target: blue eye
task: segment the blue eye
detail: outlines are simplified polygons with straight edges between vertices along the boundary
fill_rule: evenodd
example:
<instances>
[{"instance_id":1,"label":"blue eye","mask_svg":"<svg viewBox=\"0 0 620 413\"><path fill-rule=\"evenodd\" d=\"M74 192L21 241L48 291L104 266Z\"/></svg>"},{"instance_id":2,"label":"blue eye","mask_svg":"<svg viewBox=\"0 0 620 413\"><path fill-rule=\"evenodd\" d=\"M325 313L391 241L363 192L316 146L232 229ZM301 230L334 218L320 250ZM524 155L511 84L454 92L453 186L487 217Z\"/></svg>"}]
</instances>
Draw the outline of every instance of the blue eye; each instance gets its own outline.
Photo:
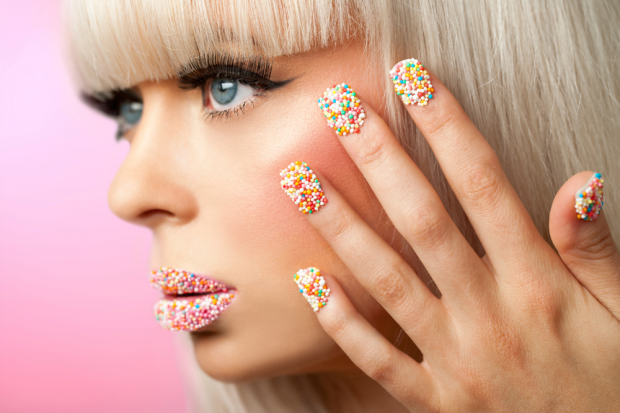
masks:
<instances>
[{"instance_id":1,"label":"blue eye","mask_svg":"<svg viewBox=\"0 0 620 413\"><path fill-rule=\"evenodd\" d=\"M118 112L117 121L118 127L116 135L116 141L120 140L128 131L140 121L143 110L143 103L138 101L130 100L125 99L118 105Z\"/></svg>"},{"instance_id":2,"label":"blue eye","mask_svg":"<svg viewBox=\"0 0 620 413\"><path fill-rule=\"evenodd\" d=\"M142 115L143 108L143 104L141 102L131 101L123 101L120 106L120 114L121 120L130 125L134 125L139 122Z\"/></svg>"},{"instance_id":3,"label":"blue eye","mask_svg":"<svg viewBox=\"0 0 620 413\"><path fill-rule=\"evenodd\" d=\"M221 79L217 78L219 79L214 79L211 85L211 93L215 101L220 104L223 105L230 103L233 100L237 93L237 82L229 79Z\"/></svg>"},{"instance_id":4,"label":"blue eye","mask_svg":"<svg viewBox=\"0 0 620 413\"><path fill-rule=\"evenodd\" d=\"M209 108L215 111L222 111L237 106L255 95L256 89L248 85L241 83L237 80L226 78L214 78L210 83L208 88L209 92L208 105L213 107Z\"/></svg>"}]
</instances>

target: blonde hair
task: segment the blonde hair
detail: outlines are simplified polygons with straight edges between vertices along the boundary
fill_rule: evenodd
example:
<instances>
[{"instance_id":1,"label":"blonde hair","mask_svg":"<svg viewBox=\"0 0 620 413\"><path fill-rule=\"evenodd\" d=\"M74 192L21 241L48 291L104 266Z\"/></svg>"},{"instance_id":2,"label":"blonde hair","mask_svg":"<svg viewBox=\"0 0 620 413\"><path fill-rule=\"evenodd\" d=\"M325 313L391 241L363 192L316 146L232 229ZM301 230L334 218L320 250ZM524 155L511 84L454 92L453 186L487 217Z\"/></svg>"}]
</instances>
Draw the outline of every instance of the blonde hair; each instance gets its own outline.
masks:
<instances>
[{"instance_id":1,"label":"blonde hair","mask_svg":"<svg viewBox=\"0 0 620 413\"><path fill-rule=\"evenodd\" d=\"M495 150L510 181L522 199L542 235L549 241L548 224L549 210L557 189L573 174L586 169L601 172L607 177L605 212L616 239L620 225L620 140L616 138L620 113L618 101L620 70L616 61L620 46L620 1L503 0L468 1L458 0L328 0L122 1L71 0L67 5L68 41L78 86L90 93L129 87L145 80L160 80L172 77L197 56L232 45L240 53L258 53L270 57L293 54L346 41L353 36L365 40L368 67L383 84L388 123L408 152L429 178L462 231L474 242L474 236L430 149L393 92L386 72L400 59L415 57L424 62L448 87ZM286 380L281 378L243 385L219 384L211 380L211 404L217 412L270 411L322 412L325 408L303 396L313 386L302 378ZM274 394L290 393L290 385L298 389L298 404L267 396L267 387Z\"/></svg>"}]
</instances>

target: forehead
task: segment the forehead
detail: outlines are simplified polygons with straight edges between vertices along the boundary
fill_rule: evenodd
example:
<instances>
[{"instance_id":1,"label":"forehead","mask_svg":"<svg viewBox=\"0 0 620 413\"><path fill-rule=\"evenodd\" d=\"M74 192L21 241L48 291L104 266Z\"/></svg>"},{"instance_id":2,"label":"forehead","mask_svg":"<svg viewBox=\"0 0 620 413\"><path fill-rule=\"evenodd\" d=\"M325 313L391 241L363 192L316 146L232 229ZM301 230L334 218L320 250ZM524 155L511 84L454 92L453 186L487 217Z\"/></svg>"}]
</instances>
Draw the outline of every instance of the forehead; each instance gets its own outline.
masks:
<instances>
[{"instance_id":1,"label":"forehead","mask_svg":"<svg viewBox=\"0 0 620 413\"><path fill-rule=\"evenodd\" d=\"M145 80L163 80L173 76L194 59L213 52L234 52L242 55L259 54L266 57L275 57L309 50L313 47L342 42L350 33L353 20L348 7L345 11L343 2L326 0L183 0L167 1L135 0L131 1L113 0L71 0L68 9L68 39L73 63L81 88L87 92L102 92L130 87Z\"/></svg>"}]
</instances>

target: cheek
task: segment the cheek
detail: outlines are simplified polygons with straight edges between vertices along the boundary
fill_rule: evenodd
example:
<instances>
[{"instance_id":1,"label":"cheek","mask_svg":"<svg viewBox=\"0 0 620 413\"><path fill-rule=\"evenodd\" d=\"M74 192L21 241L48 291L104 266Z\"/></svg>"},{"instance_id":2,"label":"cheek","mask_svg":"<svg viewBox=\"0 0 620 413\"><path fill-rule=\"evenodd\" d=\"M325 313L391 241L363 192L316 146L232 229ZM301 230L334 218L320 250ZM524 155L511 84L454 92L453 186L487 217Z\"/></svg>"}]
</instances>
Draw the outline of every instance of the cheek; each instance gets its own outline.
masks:
<instances>
[{"instance_id":1,"label":"cheek","mask_svg":"<svg viewBox=\"0 0 620 413\"><path fill-rule=\"evenodd\" d=\"M259 128L260 133L254 133L248 150L249 156L236 154L230 161L237 165L232 184L227 189L227 213L221 215L226 232L244 245L256 249L257 245L264 245L270 249L269 256L277 255L286 262L296 261L294 273L304 263L302 251L322 253L328 250L324 242L299 211L297 206L287 196L281 188L279 173L293 161L305 161L314 169L321 172L338 190L351 193L368 192L363 190L364 182L363 178L331 129L326 126L323 117L317 116L308 115L303 118L298 118L294 131L272 123L268 126ZM259 146L253 142L260 142Z\"/></svg>"},{"instance_id":2,"label":"cheek","mask_svg":"<svg viewBox=\"0 0 620 413\"><path fill-rule=\"evenodd\" d=\"M363 315L377 324L390 325L386 314L362 287L280 187L280 171L294 161L304 161L324 176L351 204L367 222L375 222L381 208L359 171L342 146L336 134L327 126L321 113L309 107L296 117L294 126L281 116L265 119L246 128L241 127L216 142L226 142L209 148L217 165L211 164L209 181L213 187L204 203L209 221L210 237L218 237L213 254L234 278L234 283L239 289L244 299L222 316L223 323L229 316L231 321L226 327L227 334L216 340L199 340L194 344L206 372L214 376L228 371L231 377L247 375L266 375L292 368L297 372L317 370L328 359L344 357L338 348L325 334L305 300L297 295L292 276L298 269L314 266L337 277L353 301L362 303ZM219 359L227 365L218 365Z\"/></svg>"}]
</instances>

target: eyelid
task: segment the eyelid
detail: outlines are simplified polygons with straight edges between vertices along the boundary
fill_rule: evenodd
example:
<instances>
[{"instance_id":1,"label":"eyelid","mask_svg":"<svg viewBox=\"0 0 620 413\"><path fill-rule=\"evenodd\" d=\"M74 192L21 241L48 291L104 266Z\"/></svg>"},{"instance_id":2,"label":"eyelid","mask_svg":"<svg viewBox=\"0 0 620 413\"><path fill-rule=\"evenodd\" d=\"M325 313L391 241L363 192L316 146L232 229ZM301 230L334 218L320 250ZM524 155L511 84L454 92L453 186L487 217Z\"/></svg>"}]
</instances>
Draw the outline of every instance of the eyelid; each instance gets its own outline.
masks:
<instances>
[{"instance_id":1,"label":"eyelid","mask_svg":"<svg viewBox=\"0 0 620 413\"><path fill-rule=\"evenodd\" d=\"M128 89L124 89L120 90L114 90L110 92L111 97L100 94L92 94L84 92L79 93L81 100L88 106L106 116L116 119L120 114L120 106L125 101L131 101L143 103L141 97L134 90Z\"/></svg>"},{"instance_id":2,"label":"eyelid","mask_svg":"<svg viewBox=\"0 0 620 413\"><path fill-rule=\"evenodd\" d=\"M242 68L233 66L212 66L207 68L196 68L190 72L179 75L178 80L179 87L186 90L190 90L203 87L210 79L219 78L226 78L238 81L243 84L257 88L267 90L282 86L291 80L287 80L282 82L275 82L257 73L252 72Z\"/></svg>"},{"instance_id":3,"label":"eyelid","mask_svg":"<svg viewBox=\"0 0 620 413\"><path fill-rule=\"evenodd\" d=\"M213 119L226 118L233 114L245 113L244 108L249 104L253 106L256 98L265 96L262 92L275 89L284 86L296 78L293 78L278 82L275 82L263 76L259 73L270 73L271 68L265 68L257 67L258 73L253 72L237 66L213 65L215 66L193 68L191 71L186 71L178 76L178 87L185 90L201 89L203 98L203 120L208 121ZM254 88L256 92L252 97L234 107L221 110L208 109L205 100L205 95L210 81L217 78L224 78L234 80L240 83ZM254 66L260 66L260 61Z\"/></svg>"}]
</instances>

